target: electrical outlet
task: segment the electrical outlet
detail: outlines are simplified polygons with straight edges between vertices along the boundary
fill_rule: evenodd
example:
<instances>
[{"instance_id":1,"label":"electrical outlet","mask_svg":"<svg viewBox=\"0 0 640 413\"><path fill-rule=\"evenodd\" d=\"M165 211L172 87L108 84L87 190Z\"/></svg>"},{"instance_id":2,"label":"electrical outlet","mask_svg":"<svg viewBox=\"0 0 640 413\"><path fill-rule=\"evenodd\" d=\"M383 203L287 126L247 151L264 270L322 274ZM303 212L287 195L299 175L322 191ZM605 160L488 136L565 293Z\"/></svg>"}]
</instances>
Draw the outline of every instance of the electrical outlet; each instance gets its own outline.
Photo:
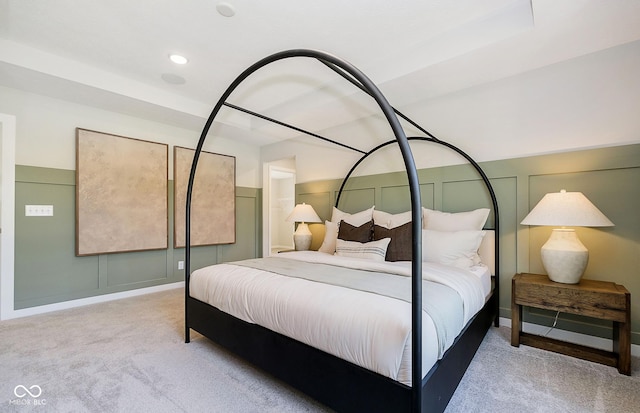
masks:
<instances>
[{"instance_id":1,"label":"electrical outlet","mask_svg":"<svg viewBox=\"0 0 640 413\"><path fill-rule=\"evenodd\" d=\"M178 270L184 270L184 261L178 261Z\"/></svg>"}]
</instances>

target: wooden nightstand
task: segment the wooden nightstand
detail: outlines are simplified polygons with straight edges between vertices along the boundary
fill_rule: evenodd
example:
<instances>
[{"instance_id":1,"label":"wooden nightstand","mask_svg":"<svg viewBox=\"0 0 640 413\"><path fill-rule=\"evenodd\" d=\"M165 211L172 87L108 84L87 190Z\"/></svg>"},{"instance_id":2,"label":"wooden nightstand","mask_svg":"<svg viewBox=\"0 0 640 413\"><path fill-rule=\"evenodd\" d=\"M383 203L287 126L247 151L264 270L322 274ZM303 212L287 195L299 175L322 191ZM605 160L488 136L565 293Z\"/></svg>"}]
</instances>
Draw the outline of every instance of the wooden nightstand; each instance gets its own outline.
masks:
<instances>
[{"instance_id":1,"label":"wooden nightstand","mask_svg":"<svg viewBox=\"0 0 640 413\"><path fill-rule=\"evenodd\" d=\"M607 365L617 367L621 374L631 375L631 341L630 294L626 287L610 282L583 280L578 284L565 284L553 282L544 274L515 274L512 280L512 326L511 345L517 347L522 344L556 352ZM613 321L613 351L607 351L522 332L522 306L526 306L586 316Z\"/></svg>"}]
</instances>

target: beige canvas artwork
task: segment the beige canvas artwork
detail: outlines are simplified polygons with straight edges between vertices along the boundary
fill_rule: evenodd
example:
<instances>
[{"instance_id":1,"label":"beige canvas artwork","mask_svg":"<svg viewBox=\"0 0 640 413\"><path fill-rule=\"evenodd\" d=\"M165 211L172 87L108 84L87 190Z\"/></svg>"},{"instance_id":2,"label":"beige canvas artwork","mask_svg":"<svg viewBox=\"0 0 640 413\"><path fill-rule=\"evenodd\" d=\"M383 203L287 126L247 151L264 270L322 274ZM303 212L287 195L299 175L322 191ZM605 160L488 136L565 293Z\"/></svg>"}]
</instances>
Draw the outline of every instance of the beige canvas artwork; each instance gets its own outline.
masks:
<instances>
[{"instance_id":1,"label":"beige canvas artwork","mask_svg":"<svg viewBox=\"0 0 640 413\"><path fill-rule=\"evenodd\" d=\"M226 244L235 243L235 228L236 224L235 207L235 157L202 151L200 155L193 186L191 204L191 229L190 236L191 246ZM174 247L179 248L186 246L186 202L187 188L194 154L196 150L179 147L174 147Z\"/></svg>"},{"instance_id":2,"label":"beige canvas artwork","mask_svg":"<svg viewBox=\"0 0 640 413\"><path fill-rule=\"evenodd\" d=\"M76 252L77 256L168 248L168 204L167 200L168 178L168 145L129 138L77 128L76 137Z\"/></svg>"}]
</instances>

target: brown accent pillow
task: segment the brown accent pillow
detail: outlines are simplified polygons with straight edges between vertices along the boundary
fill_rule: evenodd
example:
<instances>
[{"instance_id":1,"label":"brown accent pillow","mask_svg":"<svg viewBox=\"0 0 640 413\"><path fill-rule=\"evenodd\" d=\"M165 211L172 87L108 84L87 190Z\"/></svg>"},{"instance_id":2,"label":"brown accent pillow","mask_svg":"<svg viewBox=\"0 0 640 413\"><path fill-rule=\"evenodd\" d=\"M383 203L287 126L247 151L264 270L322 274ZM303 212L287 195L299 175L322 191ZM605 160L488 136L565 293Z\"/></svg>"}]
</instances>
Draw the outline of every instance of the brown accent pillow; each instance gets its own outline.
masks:
<instances>
[{"instance_id":1,"label":"brown accent pillow","mask_svg":"<svg viewBox=\"0 0 640 413\"><path fill-rule=\"evenodd\" d=\"M412 222L409 222L397 227L389 229L378 225L374 225L373 236L374 241L386 238L392 238L388 246L385 259L387 261L408 261L412 260Z\"/></svg>"},{"instance_id":2,"label":"brown accent pillow","mask_svg":"<svg viewBox=\"0 0 640 413\"><path fill-rule=\"evenodd\" d=\"M356 227L342 220L340 223L338 233L338 239L346 241L354 241L362 243L368 242L372 240L373 230L373 220L370 221L358 227Z\"/></svg>"}]
</instances>

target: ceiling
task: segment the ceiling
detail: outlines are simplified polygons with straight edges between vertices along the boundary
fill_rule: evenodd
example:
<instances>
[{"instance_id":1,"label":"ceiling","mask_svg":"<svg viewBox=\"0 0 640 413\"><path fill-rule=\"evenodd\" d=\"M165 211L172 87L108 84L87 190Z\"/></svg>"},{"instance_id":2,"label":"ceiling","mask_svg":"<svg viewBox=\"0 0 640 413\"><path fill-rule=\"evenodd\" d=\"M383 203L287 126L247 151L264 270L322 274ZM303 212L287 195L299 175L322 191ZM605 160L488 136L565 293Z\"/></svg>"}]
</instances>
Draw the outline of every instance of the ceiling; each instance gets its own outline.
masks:
<instances>
[{"instance_id":1,"label":"ceiling","mask_svg":"<svg viewBox=\"0 0 640 413\"><path fill-rule=\"evenodd\" d=\"M241 72L256 61L278 51L301 48L325 50L354 64L379 86L392 105L403 111L411 105L640 39L640 1L548 0L325 0L321 2L236 0L222 2L236 14L228 18L216 11L221 2L214 0L80 0L0 0L0 85L15 88L199 131L221 94ZM316 133L338 128L366 130L381 121L371 100L314 59L295 58L271 64L254 74L233 93L228 101ZM226 108L216 117L215 132L261 146L301 135L296 132ZM172 53L183 54L190 62L178 66L167 58Z\"/></svg>"}]
</instances>

